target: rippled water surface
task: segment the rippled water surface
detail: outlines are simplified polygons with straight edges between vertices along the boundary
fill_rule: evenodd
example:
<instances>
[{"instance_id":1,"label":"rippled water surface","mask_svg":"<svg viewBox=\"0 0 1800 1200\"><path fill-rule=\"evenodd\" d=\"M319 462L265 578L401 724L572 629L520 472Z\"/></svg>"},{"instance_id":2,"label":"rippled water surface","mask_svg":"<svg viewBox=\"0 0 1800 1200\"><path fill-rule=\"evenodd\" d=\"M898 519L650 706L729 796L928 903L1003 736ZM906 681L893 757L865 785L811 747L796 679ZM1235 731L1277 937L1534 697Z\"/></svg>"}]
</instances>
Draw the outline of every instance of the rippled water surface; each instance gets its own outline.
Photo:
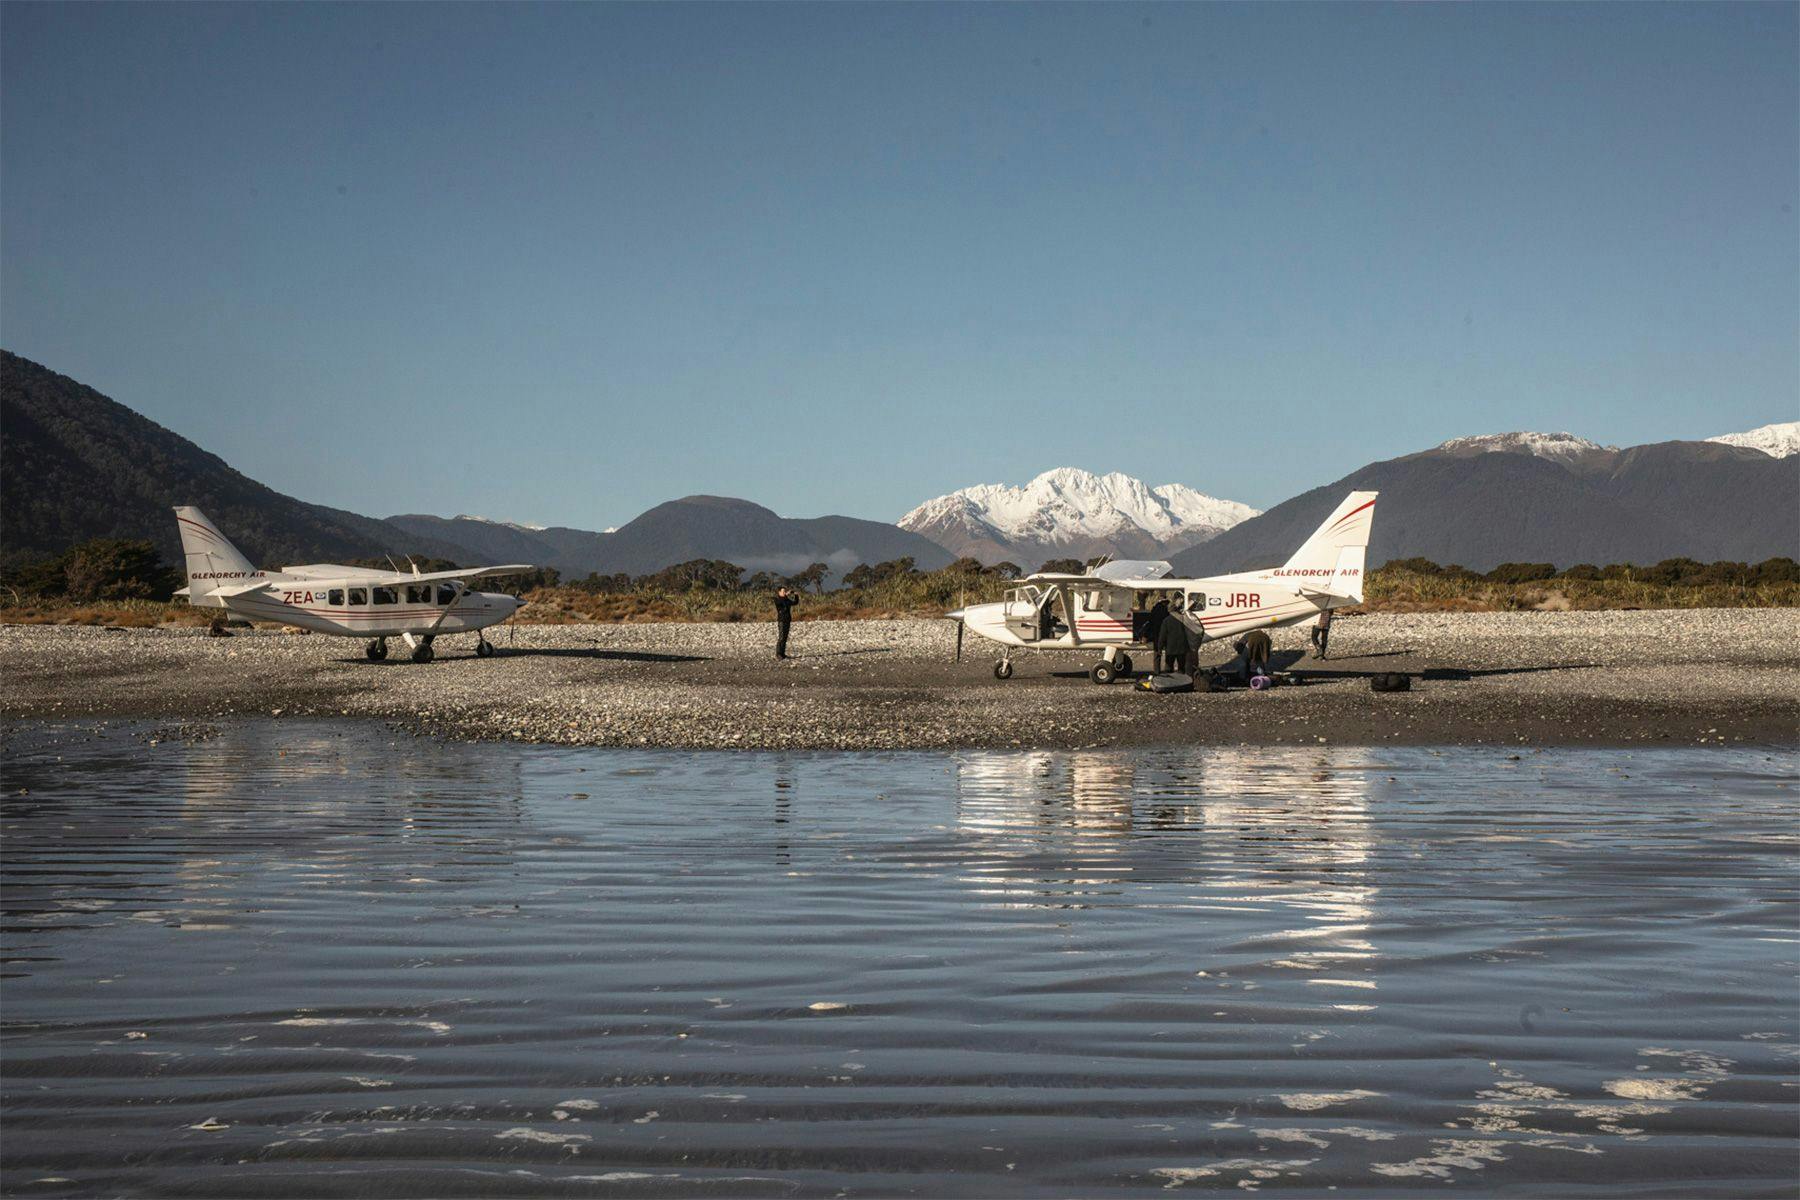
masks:
<instances>
[{"instance_id":1,"label":"rippled water surface","mask_svg":"<svg viewBox=\"0 0 1800 1200\"><path fill-rule=\"evenodd\" d=\"M1763 753L1285 749L875 755L696 754L434 744L355 724L245 723L193 745L114 725L14 729L4 756L3 1182L8 1195L1061 1195L1259 1190L1268 1194L1787 1195L1796 1172L1796 855L1793 757Z\"/></svg>"}]
</instances>

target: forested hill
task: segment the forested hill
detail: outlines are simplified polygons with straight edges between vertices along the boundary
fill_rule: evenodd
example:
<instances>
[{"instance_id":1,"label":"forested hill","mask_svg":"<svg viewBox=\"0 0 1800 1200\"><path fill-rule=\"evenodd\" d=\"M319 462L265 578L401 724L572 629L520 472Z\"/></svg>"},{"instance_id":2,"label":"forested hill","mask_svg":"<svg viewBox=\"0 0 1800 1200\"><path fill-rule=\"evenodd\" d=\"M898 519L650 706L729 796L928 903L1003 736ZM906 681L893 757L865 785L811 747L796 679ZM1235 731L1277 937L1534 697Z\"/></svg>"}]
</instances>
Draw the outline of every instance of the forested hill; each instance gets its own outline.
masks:
<instances>
[{"instance_id":1,"label":"forested hill","mask_svg":"<svg viewBox=\"0 0 1800 1200\"><path fill-rule=\"evenodd\" d=\"M48 557L95 536L152 540L171 566L183 562L171 507L180 504L199 505L254 562L267 566L409 553L456 559L468 557L460 547L353 513L310 504L279 493L241 474L215 455L86 386L14 354L0 350L0 565Z\"/></svg>"}]
</instances>

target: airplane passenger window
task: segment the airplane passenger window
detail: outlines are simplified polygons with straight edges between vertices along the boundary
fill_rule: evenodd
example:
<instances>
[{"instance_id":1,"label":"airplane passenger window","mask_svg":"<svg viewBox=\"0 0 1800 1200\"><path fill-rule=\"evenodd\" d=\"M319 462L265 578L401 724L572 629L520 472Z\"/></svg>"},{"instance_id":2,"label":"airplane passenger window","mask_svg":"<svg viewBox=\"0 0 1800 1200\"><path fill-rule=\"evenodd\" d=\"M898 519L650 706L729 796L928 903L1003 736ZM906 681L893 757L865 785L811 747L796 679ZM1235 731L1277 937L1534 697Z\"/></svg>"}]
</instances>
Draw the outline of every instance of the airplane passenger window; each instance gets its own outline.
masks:
<instances>
[{"instance_id":1,"label":"airplane passenger window","mask_svg":"<svg viewBox=\"0 0 1800 1200\"><path fill-rule=\"evenodd\" d=\"M372 587L373 605L391 605L397 603L397 594L394 588L386 587Z\"/></svg>"},{"instance_id":2,"label":"airplane passenger window","mask_svg":"<svg viewBox=\"0 0 1800 1200\"><path fill-rule=\"evenodd\" d=\"M350 588L348 591L348 604L352 606L362 606L368 603L366 590L363 588Z\"/></svg>"},{"instance_id":3,"label":"airplane passenger window","mask_svg":"<svg viewBox=\"0 0 1800 1200\"><path fill-rule=\"evenodd\" d=\"M344 593L343 589L332 589L328 591L328 605L335 607L340 607L344 605Z\"/></svg>"},{"instance_id":4,"label":"airplane passenger window","mask_svg":"<svg viewBox=\"0 0 1800 1200\"><path fill-rule=\"evenodd\" d=\"M454 603L456 596L456 589L452 585L440 584L437 589L437 604L441 606L448 606Z\"/></svg>"},{"instance_id":5,"label":"airplane passenger window","mask_svg":"<svg viewBox=\"0 0 1800 1200\"><path fill-rule=\"evenodd\" d=\"M1202 593L1190 593L1189 600L1189 607L1194 611L1199 612L1205 610L1207 603L1206 596Z\"/></svg>"},{"instance_id":6,"label":"airplane passenger window","mask_svg":"<svg viewBox=\"0 0 1800 1200\"><path fill-rule=\"evenodd\" d=\"M406 585L406 601L410 604L431 604L431 589L429 585Z\"/></svg>"}]
</instances>

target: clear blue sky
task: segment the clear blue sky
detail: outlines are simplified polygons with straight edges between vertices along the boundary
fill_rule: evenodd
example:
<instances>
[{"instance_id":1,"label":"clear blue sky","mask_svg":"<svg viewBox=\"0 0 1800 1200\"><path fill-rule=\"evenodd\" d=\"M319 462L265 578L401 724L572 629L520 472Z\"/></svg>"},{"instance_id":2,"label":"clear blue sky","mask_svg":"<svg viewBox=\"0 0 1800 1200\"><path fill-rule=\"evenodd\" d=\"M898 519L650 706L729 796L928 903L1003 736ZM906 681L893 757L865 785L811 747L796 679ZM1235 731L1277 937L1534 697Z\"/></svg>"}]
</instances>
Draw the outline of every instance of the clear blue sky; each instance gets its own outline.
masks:
<instances>
[{"instance_id":1,"label":"clear blue sky","mask_svg":"<svg viewBox=\"0 0 1800 1200\"><path fill-rule=\"evenodd\" d=\"M0 25L0 343L115 396L282 491L372 514L460 511L597 528L692 491L745 496L797 517L833 512L892 520L917 501L976 481L1019 481L1054 465L1115 469L1265 506L1366 463L1465 434L1532 427L1623 443L1709 435L1800 416L1800 48L1795 5L1166 6L5 5Z\"/></svg>"}]
</instances>

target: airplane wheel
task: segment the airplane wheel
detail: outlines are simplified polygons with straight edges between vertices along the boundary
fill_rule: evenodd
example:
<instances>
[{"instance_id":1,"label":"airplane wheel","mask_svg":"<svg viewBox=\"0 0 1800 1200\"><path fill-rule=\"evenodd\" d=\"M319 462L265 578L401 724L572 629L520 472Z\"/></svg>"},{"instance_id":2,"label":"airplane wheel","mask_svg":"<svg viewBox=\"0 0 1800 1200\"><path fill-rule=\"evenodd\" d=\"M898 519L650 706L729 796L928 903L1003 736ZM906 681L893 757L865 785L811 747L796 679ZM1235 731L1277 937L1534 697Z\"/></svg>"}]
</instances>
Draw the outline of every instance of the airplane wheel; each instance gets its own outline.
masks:
<instances>
[{"instance_id":1,"label":"airplane wheel","mask_svg":"<svg viewBox=\"0 0 1800 1200\"><path fill-rule=\"evenodd\" d=\"M484 639L478 642L476 649L477 656L483 658L491 657L495 652L495 647Z\"/></svg>"},{"instance_id":2,"label":"airplane wheel","mask_svg":"<svg viewBox=\"0 0 1800 1200\"><path fill-rule=\"evenodd\" d=\"M1129 655L1121 655L1117 664L1117 671L1120 676L1129 677L1133 671L1133 666L1132 661Z\"/></svg>"},{"instance_id":3,"label":"airplane wheel","mask_svg":"<svg viewBox=\"0 0 1800 1200\"><path fill-rule=\"evenodd\" d=\"M435 656L432 646L428 643L422 643L413 650L412 657L413 662L422 664L431 662Z\"/></svg>"},{"instance_id":4,"label":"airplane wheel","mask_svg":"<svg viewBox=\"0 0 1800 1200\"><path fill-rule=\"evenodd\" d=\"M1113 665L1103 661L1094 664L1089 673L1091 681L1098 685L1109 685L1117 679L1117 670Z\"/></svg>"},{"instance_id":5,"label":"airplane wheel","mask_svg":"<svg viewBox=\"0 0 1800 1200\"><path fill-rule=\"evenodd\" d=\"M387 658L388 650L385 639L377 639L369 642L366 648L366 657L372 661L382 661Z\"/></svg>"},{"instance_id":6,"label":"airplane wheel","mask_svg":"<svg viewBox=\"0 0 1800 1200\"><path fill-rule=\"evenodd\" d=\"M1010 661L1002 660L995 664L994 669L994 675L996 679L1001 680L1009 679L1013 673L1013 665Z\"/></svg>"}]
</instances>

